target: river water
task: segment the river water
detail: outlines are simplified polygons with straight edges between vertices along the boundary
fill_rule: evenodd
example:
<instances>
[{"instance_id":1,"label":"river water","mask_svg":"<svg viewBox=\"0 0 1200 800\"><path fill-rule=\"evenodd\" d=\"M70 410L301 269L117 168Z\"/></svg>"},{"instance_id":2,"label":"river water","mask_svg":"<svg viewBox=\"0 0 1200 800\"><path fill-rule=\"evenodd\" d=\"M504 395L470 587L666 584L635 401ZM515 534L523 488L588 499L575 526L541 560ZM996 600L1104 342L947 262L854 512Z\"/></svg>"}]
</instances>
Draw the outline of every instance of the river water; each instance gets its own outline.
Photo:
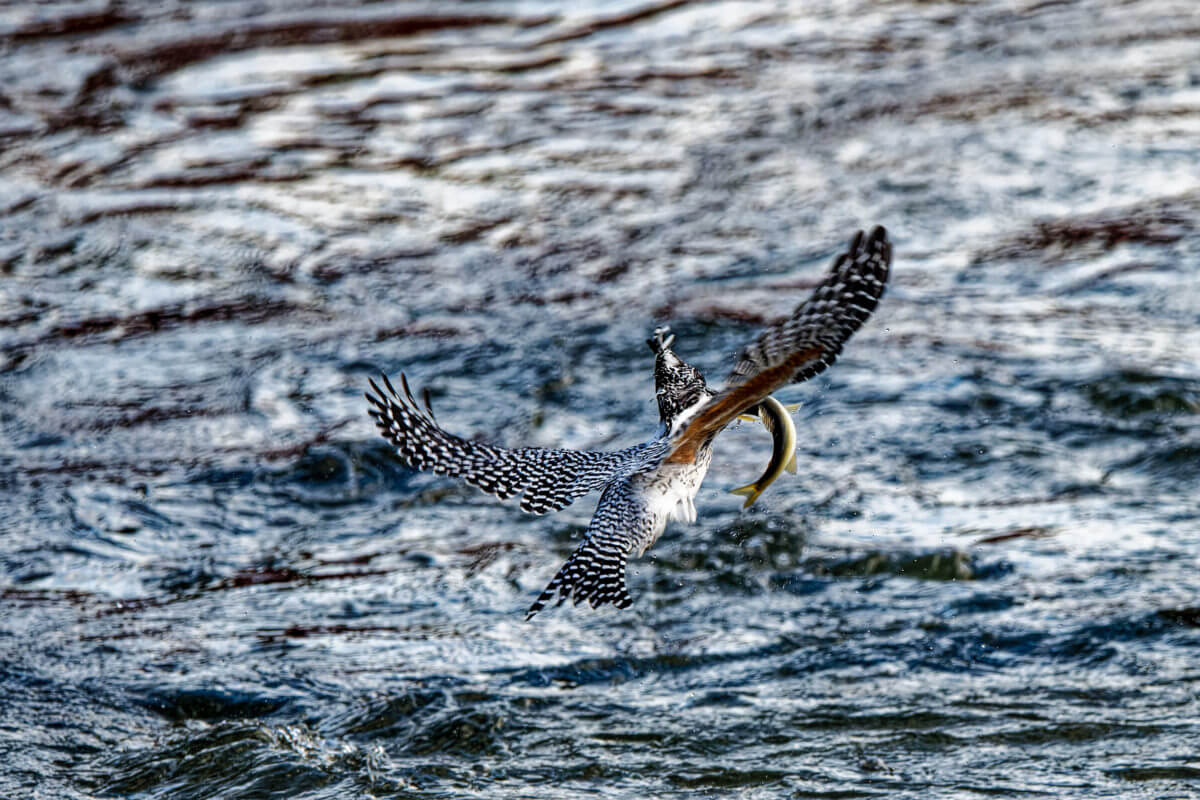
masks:
<instances>
[{"instance_id":1,"label":"river water","mask_svg":"<svg viewBox=\"0 0 1200 800\"><path fill-rule=\"evenodd\" d=\"M1200 22L1192 2L602 2L345 3L127 0L4 6L0 11L0 789L2 798L1200 797ZM451 431L504 444L614 449L649 438L657 425L647 335L670 323L679 353L719 379L739 346L802 299L855 229L886 224L896 245L891 289L833 370L778 397L799 403L799 474L783 476L749 512L724 491L753 479L767 462L768 435L746 423L721 435L694 525L676 523L631 570L632 609L552 608L525 624L522 613L573 548L596 497L544 518L397 462L372 427L362 395L368 376L406 371Z\"/></svg>"}]
</instances>

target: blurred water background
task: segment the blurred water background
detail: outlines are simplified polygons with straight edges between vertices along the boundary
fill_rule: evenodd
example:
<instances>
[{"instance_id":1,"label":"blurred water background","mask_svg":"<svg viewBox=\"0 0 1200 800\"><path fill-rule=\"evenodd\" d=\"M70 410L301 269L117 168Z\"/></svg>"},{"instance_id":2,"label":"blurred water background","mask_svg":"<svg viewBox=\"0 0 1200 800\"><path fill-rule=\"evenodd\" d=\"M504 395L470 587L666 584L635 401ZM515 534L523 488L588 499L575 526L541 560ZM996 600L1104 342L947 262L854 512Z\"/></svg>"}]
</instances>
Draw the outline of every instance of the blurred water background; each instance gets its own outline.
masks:
<instances>
[{"instance_id":1,"label":"blurred water background","mask_svg":"<svg viewBox=\"0 0 1200 800\"><path fill-rule=\"evenodd\" d=\"M100 1L10 4L0 9L0 790L3 798L1200 797L1200 19L1191 0L972 2L490 2ZM649 438L656 424L650 354L643 342L656 325L672 324L679 352L719 381L739 345L801 300L854 230L878 223L892 231L896 255L890 294L832 371L779 397L801 403L799 475L782 477L749 513L726 490L754 478L766 463L769 437L749 424L722 435L694 525L675 524L630 573L636 604L626 612L560 608L524 624L523 611L572 549L594 506L594 496L550 517L530 517L473 489L403 468L373 431L362 395L368 375L405 370L451 430L505 444L617 449Z\"/></svg>"}]
</instances>

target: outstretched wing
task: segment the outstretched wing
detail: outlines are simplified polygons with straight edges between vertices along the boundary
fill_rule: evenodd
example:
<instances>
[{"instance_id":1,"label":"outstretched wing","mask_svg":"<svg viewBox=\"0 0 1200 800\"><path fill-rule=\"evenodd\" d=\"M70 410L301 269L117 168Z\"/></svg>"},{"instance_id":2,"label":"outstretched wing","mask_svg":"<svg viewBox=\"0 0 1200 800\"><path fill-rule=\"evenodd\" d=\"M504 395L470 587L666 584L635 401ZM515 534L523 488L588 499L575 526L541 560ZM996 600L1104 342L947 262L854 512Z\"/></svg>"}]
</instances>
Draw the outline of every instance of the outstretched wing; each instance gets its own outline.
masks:
<instances>
[{"instance_id":1,"label":"outstretched wing","mask_svg":"<svg viewBox=\"0 0 1200 800\"><path fill-rule=\"evenodd\" d=\"M470 441L445 431L437 425L426 393L423 408L414 398L405 377L401 374L403 393L397 392L386 376L381 376L386 390L370 380L372 392L365 395L373 407L368 410L385 438L395 447L400 458L412 468L460 478L502 499L521 494L520 506L523 511L540 514L563 508L590 491L601 488L616 475L635 469L644 463L649 444L645 444L614 452L599 452L536 448L506 449Z\"/></svg>"},{"instance_id":2,"label":"outstretched wing","mask_svg":"<svg viewBox=\"0 0 1200 800\"><path fill-rule=\"evenodd\" d=\"M635 552L641 552L653 542L655 537L653 516L641 495L632 489L626 480L609 485L602 495L584 540L531 606L526 615L527 622L557 596L558 604L570 598L576 604L586 600L593 608L608 602L623 610L633 603L626 586L626 566L628 557Z\"/></svg>"},{"instance_id":3,"label":"outstretched wing","mask_svg":"<svg viewBox=\"0 0 1200 800\"><path fill-rule=\"evenodd\" d=\"M890 272L892 249L885 229L877 225L865 239L861 230L853 238L847 250L836 258L827 276L810 297L798 306L787 319L769 327L742 351L726 382L726 388L696 413L685 429L676 435L668 462L692 462L700 446L747 409L755 405L784 385L813 377L833 364L846 342L865 322L876 307L884 291Z\"/></svg>"}]
</instances>

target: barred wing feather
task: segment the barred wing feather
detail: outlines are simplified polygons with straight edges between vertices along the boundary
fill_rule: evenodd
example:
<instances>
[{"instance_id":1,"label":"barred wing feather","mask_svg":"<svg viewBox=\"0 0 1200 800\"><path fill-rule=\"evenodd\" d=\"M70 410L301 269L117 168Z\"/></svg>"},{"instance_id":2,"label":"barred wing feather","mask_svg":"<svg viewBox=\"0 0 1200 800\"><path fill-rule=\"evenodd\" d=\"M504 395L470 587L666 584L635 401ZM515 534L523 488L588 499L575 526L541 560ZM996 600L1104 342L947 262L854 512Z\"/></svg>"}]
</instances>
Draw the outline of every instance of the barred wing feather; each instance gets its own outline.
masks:
<instances>
[{"instance_id":1,"label":"barred wing feather","mask_svg":"<svg viewBox=\"0 0 1200 800\"><path fill-rule=\"evenodd\" d=\"M892 250L886 230L877 225L865 239L861 230L856 233L847 250L837 257L826 277L809 298L796 307L788 318L767 328L750 344L743 349L736 364L726 380L726 386L734 386L765 370L782 363L793 354L813 348L819 348L819 354L801 364L784 382L799 382L815 376L833 364L846 342L865 322L877 306L889 278Z\"/></svg>"},{"instance_id":2,"label":"barred wing feather","mask_svg":"<svg viewBox=\"0 0 1200 800\"><path fill-rule=\"evenodd\" d=\"M426 395L423 407L414 398L405 377L401 375L402 392L398 392L386 376L382 376L383 388L370 380L372 392L365 395L372 406L368 411L384 436L395 448L400 458L413 469L460 478L504 500L520 494L520 508L526 512L541 514L561 509L589 492L603 487L616 476L629 473L643 465L650 454L647 444L612 452L603 452L534 448L506 449L468 440L445 431L436 423Z\"/></svg>"},{"instance_id":3,"label":"barred wing feather","mask_svg":"<svg viewBox=\"0 0 1200 800\"><path fill-rule=\"evenodd\" d=\"M846 251L836 258L827 276L809 298L796 307L788 318L765 329L756 340L744 348L726 382L727 387L695 415L675 439L668 462L692 462L700 446L742 413L756 405L784 385L805 380L819 374L833 364L846 342L868 319L882 297L890 272L892 250L885 228L877 225L866 238L861 231L857 232Z\"/></svg>"}]
</instances>

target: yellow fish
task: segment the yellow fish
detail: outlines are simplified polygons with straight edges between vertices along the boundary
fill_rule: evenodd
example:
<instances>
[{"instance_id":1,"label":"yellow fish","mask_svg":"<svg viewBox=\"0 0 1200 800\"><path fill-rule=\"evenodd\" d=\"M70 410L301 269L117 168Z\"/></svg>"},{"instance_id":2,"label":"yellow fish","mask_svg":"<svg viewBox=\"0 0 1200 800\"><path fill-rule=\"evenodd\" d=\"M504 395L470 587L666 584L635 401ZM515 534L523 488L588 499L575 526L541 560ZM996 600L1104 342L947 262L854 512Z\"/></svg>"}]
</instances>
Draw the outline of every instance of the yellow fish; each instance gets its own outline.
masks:
<instances>
[{"instance_id":1,"label":"yellow fish","mask_svg":"<svg viewBox=\"0 0 1200 800\"><path fill-rule=\"evenodd\" d=\"M771 458L763 474L753 483L731 490L731 493L747 497L742 509L749 508L767 488L786 470L794 475L797 469L795 452L796 444L796 431L790 412L798 408L800 404L785 406L772 397L768 397L758 405L758 417L772 435L773 447ZM755 416L751 414L744 414L739 417L745 420L754 420Z\"/></svg>"}]
</instances>

